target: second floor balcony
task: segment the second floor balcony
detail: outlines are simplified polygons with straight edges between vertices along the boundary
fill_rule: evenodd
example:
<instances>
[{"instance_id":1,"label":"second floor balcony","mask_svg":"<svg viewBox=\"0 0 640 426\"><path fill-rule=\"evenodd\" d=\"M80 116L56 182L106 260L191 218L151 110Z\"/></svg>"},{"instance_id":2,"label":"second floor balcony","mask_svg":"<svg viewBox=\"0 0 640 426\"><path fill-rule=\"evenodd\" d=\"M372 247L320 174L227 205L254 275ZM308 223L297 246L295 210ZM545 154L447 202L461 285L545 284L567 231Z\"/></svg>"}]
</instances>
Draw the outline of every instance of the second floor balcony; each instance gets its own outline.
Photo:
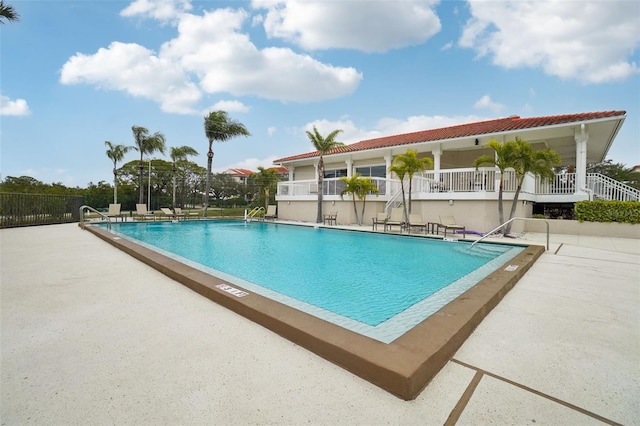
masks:
<instances>
[{"instance_id":1,"label":"second floor balcony","mask_svg":"<svg viewBox=\"0 0 640 426\"><path fill-rule=\"evenodd\" d=\"M459 199L480 200L498 199L500 173L494 168L461 168L426 172L414 176L411 183L412 199L417 200ZM640 201L640 191L599 174L587 173L585 188L576 188L576 173L560 173L551 180L545 180L530 174L525 177L519 199L543 202L573 202L585 199L599 199ZM318 186L317 180L297 180L278 183L277 201L317 200ZM397 179L371 177L380 192L376 195L370 194L369 200L387 201L397 197L401 190L401 182ZM346 184L338 178L325 178L323 184L323 196L328 200L338 200ZM505 199L512 198L517 188L517 180L513 170L507 170L503 177L503 195ZM405 191L409 190L408 180L404 180Z\"/></svg>"}]
</instances>

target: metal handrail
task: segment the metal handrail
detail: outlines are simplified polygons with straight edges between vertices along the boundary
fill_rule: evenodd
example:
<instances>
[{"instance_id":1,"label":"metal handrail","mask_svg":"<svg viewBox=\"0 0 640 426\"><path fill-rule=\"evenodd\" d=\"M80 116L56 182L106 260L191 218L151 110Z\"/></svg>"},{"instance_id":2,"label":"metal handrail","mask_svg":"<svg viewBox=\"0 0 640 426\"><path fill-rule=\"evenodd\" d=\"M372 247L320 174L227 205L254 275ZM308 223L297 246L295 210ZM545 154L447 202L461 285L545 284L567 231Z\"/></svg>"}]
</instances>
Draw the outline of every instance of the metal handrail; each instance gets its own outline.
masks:
<instances>
[{"instance_id":1,"label":"metal handrail","mask_svg":"<svg viewBox=\"0 0 640 426\"><path fill-rule=\"evenodd\" d=\"M86 209L94 212L101 216L103 219L107 219L108 222L107 227L110 231L111 227L111 218L108 216L99 211L92 207L87 205L82 205L79 209L80 222L79 223L81 228L83 229L85 228L84 223L84 210Z\"/></svg>"},{"instance_id":2,"label":"metal handrail","mask_svg":"<svg viewBox=\"0 0 640 426\"><path fill-rule=\"evenodd\" d=\"M247 213L247 211L245 208L245 216L244 220L247 221L251 218L253 218L260 212L265 210L265 208L263 207L254 207L251 211Z\"/></svg>"},{"instance_id":3,"label":"metal handrail","mask_svg":"<svg viewBox=\"0 0 640 426\"><path fill-rule=\"evenodd\" d=\"M515 217L510 219L499 226L493 230L483 236L471 244L471 249L476 244L481 241L508 224L516 220L535 221L544 221L546 225L547 232L546 233L546 250L549 250L549 234L550 236L549 227L549 223L546 219L529 218L525 218Z\"/></svg>"}]
</instances>

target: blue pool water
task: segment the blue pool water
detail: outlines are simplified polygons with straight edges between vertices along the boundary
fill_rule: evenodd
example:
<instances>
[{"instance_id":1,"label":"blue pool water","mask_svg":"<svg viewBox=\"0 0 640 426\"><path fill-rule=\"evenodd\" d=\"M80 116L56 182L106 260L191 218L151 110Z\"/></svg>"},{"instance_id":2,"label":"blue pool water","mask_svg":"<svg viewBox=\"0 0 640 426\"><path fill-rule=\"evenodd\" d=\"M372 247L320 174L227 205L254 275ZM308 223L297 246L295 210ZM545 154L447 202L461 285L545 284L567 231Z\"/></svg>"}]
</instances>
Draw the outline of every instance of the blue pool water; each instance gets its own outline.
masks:
<instances>
[{"instance_id":1,"label":"blue pool water","mask_svg":"<svg viewBox=\"0 0 640 426\"><path fill-rule=\"evenodd\" d=\"M424 319L520 252L523 248L506 245L479 245L471 249L468 242L453 242L393 235L259 222L227 221L195 221L187 222L112 223L113 232L134 240L252 291L275 299L381 341L390 341Z\"/></svg>"}]
</instances>

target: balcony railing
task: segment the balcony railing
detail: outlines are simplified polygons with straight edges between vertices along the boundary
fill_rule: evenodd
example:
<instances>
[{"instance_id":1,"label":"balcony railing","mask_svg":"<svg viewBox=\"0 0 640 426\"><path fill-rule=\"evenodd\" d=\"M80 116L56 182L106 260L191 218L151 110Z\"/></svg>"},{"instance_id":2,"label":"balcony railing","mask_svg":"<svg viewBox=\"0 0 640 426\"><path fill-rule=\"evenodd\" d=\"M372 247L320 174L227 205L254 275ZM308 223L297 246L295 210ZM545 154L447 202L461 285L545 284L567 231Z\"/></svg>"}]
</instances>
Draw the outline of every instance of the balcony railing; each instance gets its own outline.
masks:
<instances>
[{"instance_id":1,"label":"balcony railing","mask_svg":"<svg viewBox=\"0 0 640 426\"><path fill-rule=\"evenodd\" d=\"M495 193L499 190L499 173L493 168L463 168L450 170L430 171L414 176L411 185L414 199L429 198L435 193L476 193L480 192ZM529 174L523 182L522 193L526 193L538 195L571 195L576 193L577 189L575 184L576 178L576 173L564 173L556 175L552 180L546 180ZM623 184L600 174L588 173L586 180L586 189L592 191L595 198L611 200L640 200L640 191ZM300 197L317 195L318 185L316 180L278 182L278 196L287 197ZM397 194L401 189L400 180L373 177L372 180L379 189L379 196L387 200ZM329 196L338 196L344 188L345 183L338 178L325 178L323 185L323 194ZM503 193L514 193L517 188L517 180L513 170L506 170L503 175ZM404 189L409 189L407 184Z\"/></svg>"}]
</instances>

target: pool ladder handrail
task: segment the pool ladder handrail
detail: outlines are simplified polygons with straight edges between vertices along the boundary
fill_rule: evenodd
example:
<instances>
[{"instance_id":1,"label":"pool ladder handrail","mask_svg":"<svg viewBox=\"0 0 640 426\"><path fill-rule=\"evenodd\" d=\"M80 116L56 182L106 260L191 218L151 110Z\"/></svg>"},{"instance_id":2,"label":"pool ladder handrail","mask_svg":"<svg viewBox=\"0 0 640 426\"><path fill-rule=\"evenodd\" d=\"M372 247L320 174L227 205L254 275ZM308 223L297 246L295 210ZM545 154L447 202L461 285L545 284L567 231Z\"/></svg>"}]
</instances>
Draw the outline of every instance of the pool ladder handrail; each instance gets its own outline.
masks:
<instances>
[{"instance_id":1,"label":"pool ladder handrail","mask_svg":"<svg viewBox=\"0 0 640 426\"><path fill-rule=\"evenodd\" d=\"M90 206L86 205L84 205L79 208L80 227L84 230L85 228L84 213L85 209L93 212L96 213L102 217L102 218L107 220L107 227L109 231L111 228L111 218L103 213Z\"/></svg>"},{"instance_id":2,"label":"pool ladder handrail","mask_svg":"<svg viewBox=\"0 0 640 426\"><path fill-rule=\"evenodd\" d=\"M531 218L527 218L515 217L510 219L491 231L480 238L471 244L472 249L474 245L483 240L495 232L499 230L508 224L516 220L535 221L541 221L545 222L546 226L546 250L549 250L549 234L550 236L549 227L549 223L546 219Z\"/></svg>"},{"instance_id":3,"label":"pool ladder handrail","mask_svg":"<svg viewBox=\"0 0 640 426\"><path fill-rule=\"evenodd\" d=\"M245 216L244 218L245 222L246 222L253 218L260 213L260 212L265 210L265 208L263 207L254 207L252 210L247 213L247 211L245 208Z\"/></svg>"}]
</instances>

